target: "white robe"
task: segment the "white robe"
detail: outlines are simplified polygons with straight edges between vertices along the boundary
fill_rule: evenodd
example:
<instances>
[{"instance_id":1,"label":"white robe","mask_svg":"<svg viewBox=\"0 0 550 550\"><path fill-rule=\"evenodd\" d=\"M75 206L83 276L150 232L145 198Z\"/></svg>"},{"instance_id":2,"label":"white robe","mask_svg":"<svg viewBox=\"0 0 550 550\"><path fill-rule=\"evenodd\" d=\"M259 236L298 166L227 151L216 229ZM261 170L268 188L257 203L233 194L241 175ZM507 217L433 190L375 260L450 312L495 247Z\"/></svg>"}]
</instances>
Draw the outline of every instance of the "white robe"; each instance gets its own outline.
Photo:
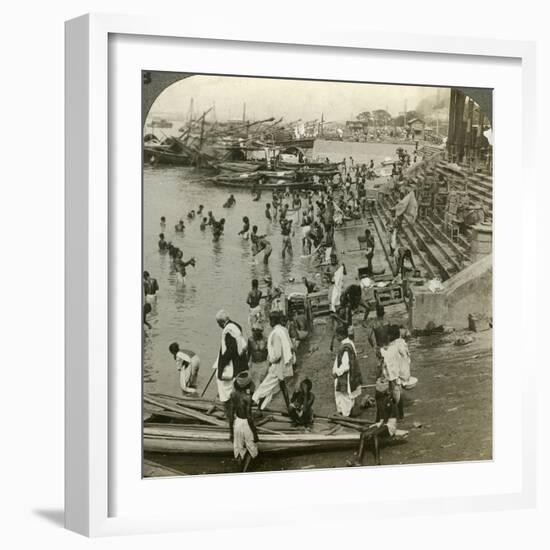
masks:
<instances>
[{"instance_id":1,"label":"white robe","mask_svg":"<svg viewBox=\"0 0 550 550\"><path fill-rule=\"evenodd\" d=\"M280 391L280 382L286 378L293 376L293 366L295 363L295 356L290 337L286 328L280 325L276 325L270 334L268 340L268 359L270 366L267 375L253 394L253 401L256 403L263 399L261 409L265 409L269 404L274 396Z\"/></svg>"},{"instance_id":2,"label":"white robe","mask_svg":"<svg viewBox=\"0 0 550 550\"><path fill-rule=\"evenodd\" d=\"M385 367L385 374L388 381L395 381L399 384L407 384L410 378L410 370L411 362L408 347L404 339L398 338L390 343L386 348L381 348L381 353L384 359Z\"/></svg>"},{"instance_id":3,"label":"white robe","mask_svg":"<svg viewBox=\"0 0 550 550\"><path fill-rule=\"evenodd\" d=\"M335 313L337 308L340 304L340 300L343 288L344 280L344 267L342 264L336 271L333 278L334 284L332 290L331 297L330 310Z\"/></svg>"},{"instance_id":4,"label":"white robe","mask_svg":"<svg viewBox=\"0 0 550 550\"><path fill-rule=\"evenodd\" d=\"M360 385L352 392L351 390L348 376L347 392L341 392L337 390L338 378L334 378L335 400L337 411L344 416L349 417L357 397L361 395L362 389ZM349 353L345 352L342 356L340 365L338 365L338 356L335 358L332 371L333 375L339 377L349 371L350 367L350 360ZM355 347L354 343L351 339L347 338L342 341L342 344L350 344L355 352Z\"/></svg>"},{"instance_id":5,"label":"white robe","mask_svg":"<svg viewBox=\"0 0 550 550\"><path fill-rule=\"evenodd\" d=\"M218 391L218 395L221 402L225 402L229 400L233 389L234 373L233 363L231 360L223 371L221 381L216 374L216 379ZM247 347L247 343L238 327L234 323L230 322L225 325L222 331L220 349L221 354L226 352L225 338L228 333L234 337L237 343L237 350L240 356ZM218 368L218 358L216 358L212 368L217 371Z\"/></svg>"}]
</instances>

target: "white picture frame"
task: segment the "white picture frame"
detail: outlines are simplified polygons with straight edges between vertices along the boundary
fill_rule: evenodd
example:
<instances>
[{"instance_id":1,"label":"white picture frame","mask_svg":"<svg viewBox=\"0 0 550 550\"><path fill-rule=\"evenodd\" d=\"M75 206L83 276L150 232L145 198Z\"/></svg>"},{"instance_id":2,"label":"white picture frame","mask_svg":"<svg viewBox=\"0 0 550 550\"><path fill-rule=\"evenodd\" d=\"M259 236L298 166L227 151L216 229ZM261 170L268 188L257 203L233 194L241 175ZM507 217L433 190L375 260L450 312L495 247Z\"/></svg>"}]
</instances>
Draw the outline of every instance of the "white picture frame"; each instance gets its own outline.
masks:
<instances>
[{"instance_id":1,"label":"white picture frame","mask_svg":"<svg viewBox=\"0 0 550 550\"><path fill-rule=\"evenodd\" d=\"M125 407L112 383L117 354L113 341L113 302L118 298L113 290L113 271L119 258L112 254L120 189L114 195L110 183L116 171L109 163L109 142L112 132L109 108L113 70L120 69L109 64L109 38L115 36L130 37L136 41L157 37L214 41L218 47L245 43L249 49L285 47L286 51L318 50L360 52L383 52L388 55L422 56L498 64L511 63L519 66L521 118L515 129L534 127L535 51L534 43L475 38L438 37L317 28L240 30L224 27L222 23L180 22L165 18L105 15L86 15L66 23L66 463L66 528L90 536L204 529L216 526L292 522L292 513L271 503L252 511L246 518L222 517L222 510L210 510L211 514L157 515L118 510L112 493L119 471L114 449L122 453L125 445L112 419ZM518 343L517 353L522 355L521 413L518 457L508 478L517 480L513 488L503 486L484 494L456 493L446 497L412 487L409 493L386 499L370 498L365 494L350 495L354 511L346 510L346 518L360 520L363 514L379 516L445 512L530 507L535 500L535 469L534 400L525 397L534 394L534 351ZM507 160L509 168L522 179L522 212L535 212L532 177L534 133L522 132L520 158ZM519 216L520 232L507 235L505 223L496 223L495 265L503 265L505 244L521 247L522 261L535 264L536 251L527 238L536 220ZM499 290L495 291L495 323L505 325L505 315L515 313L524 328L528 320L527 303L535 297L524 274L516 274L517 303L505 312L498 303ZM169 490L168 484L198 493L212 491L222 484L228 487L237 479L228 475L180 480L133 481ZM363 468L339 472L307 472L308 483L322 481L329 493L333 479L338 483L376 482ZM307 518L320 521L341 517L336 510L327 511L320 494L308 511ZM495 360L513 361L513 352L506 350L506 333L502 328L503 339L495 338ZM505 189L495 196L496 221L515 198ZM269 483L269 477L277 476L277 485L288 487L294 474L256 474L254 484ZM498 144L495 157L496 181L506 181L501 154ZM434 486L447 473L443 466L432 466ZM495 398L506 382L495 374ZM493 466L507 457L496 454ZM391 469L386 467L381 475L391 477ZM496 106L497 141L500 129ZM501 291L507 283L503 272ZM400 481L396 493L404 489ZM136 125L142 124L137 112Z\"/></svg>"}]
</instances>

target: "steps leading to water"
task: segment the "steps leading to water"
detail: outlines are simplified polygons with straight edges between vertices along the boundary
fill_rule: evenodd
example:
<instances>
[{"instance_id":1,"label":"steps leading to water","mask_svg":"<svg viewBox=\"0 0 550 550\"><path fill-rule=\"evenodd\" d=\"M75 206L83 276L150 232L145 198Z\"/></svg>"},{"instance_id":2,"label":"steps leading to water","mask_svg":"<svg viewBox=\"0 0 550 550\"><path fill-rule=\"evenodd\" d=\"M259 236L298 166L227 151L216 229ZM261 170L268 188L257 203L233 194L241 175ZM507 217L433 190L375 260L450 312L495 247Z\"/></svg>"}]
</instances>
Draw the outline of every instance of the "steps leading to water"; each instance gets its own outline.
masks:
<instances>
[{"instance_id":1,"label":"steps leading to water","mask_svg":"<svg viewBox=\"0 0 550 550\"><path fill-rule=\"evenodd\" d=\"M493 213L493 180L492 175L486 172L470 172L466 169L457 165L448 163L444 161L439 161L435 168L437 174L441 174L446 178L451 178L451 181L457 181L464 184L469 196L472 206L478 205L482 206L485 214L486 220L492 219Z\"/></svg>"}]
</instances>

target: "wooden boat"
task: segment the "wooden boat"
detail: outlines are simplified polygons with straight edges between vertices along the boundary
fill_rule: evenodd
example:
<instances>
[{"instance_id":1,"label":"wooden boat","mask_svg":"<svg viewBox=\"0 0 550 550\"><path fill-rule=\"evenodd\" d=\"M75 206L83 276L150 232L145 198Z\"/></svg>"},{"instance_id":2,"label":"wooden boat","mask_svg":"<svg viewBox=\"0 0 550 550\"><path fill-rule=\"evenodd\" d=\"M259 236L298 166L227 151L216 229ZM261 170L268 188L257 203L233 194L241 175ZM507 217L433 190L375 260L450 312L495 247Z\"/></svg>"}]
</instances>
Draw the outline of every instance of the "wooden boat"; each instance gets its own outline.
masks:
<instances>
[{"instance_id":1,"label":"wooden boat","mask_svg":"<svg viewBox=\"0 0 550 550\"><path fill-rule=\"evenodd\" d=\"M244 173L240 174L228 173L223 173L209 179L216 183L220 183L226 185L232 185L239 186L248 187L260 180L261 174L257 172L252 173Z\"/></svg>"},{"instance_id":2,"label":"wooden boat","mask_svg":"<svg viewBox=\"0 0 550 550\"><path fill-rule=\"evenodd\" d=\"M275 140L275 144L279 147L298 147L304 149L308 149L314 147L315 138L290 139L283 139L285 138L280 139L276 137Z\"/></svg>"},{"instance_id":3,"label":"wooden boat","mask_svg":"<svg viewBox=\"0 0 550 550\"><path fill-rule=\"evenodd\" d=\"M228 424L224 417L223 406L217 402L195 397L178 397L160 394L145 394L144 399L144 410L150 416L144 421L143 432L143 444L145 452L196 454L233 454L233 445L229 438ZM316 417L313 426L310 430L292 425L288 416L278 411L266 410L266 418L257 422L260 452L265 453L322 451L352 447L358 444L360 437L360 431L346 427L329 418Z\"/></svg>"},{"instance_id":4,"label":"wooden boat","mask_svg":"<svg viewBox=\"0 0 550 550\"><path fill-rule=\"evenodd\" d=\"M219 175L209 179L214 184L224 186L251 189L255 186L256 190L277 189L284 189L288 187L289 189L322 189L321 185L310 182L301 182L282 179L278 180L269 179L265 181L260 182L261 174L257 173L251 174L242 174L238 176L234 175Z\"/></svg>"},{"instance_id":5,"label":"wooden boat","mask_svg":"<svg viewBox=\"0 0 550 550\"><path fill-rule=\"evenodd\" d=\"M294 180L296 177L296 172L293 170L272 171L267 170L263 170L258 172L263 176L269 179L276 180Z\"/></svg>"},{"instance_id":6,"label":"wooden boat","mask_svg":"<svg viewBox=\"0 0 550 550\"><path fill-rule=\"evenodd\" d=\"M246 173L253 172L260 169L262 166L261 164L253 162L247 162L245 161L241 162L236 161L232 162L220 162L217 166L220 170L238 173Z\"/></svg>"},{"instance_id":7,"label":"wooden boat","mask_svg":"<svg viewBox=\"0 0 550 550\"><path fill-rule=\"evenodd\" d=\"M143 432L143 447L146 452L197 454L225 454L229 455L233 453L233 444L229 439L229 428L206 427L197 425L191 426L172 424L145 424ZM304 431L300 433L293 432L265 433L260 432L258 446L260 453L297 452L304 452L347 448L357 446L360 438L360 431L348 431L343 428L338 432L330 434Z\"/></svg>"},{"instance_id":8,"label":"wooden boat","mask_svg":"<svg viewBox=\"0 0 550 550\"><path fill-rule=\"evenodd\" d=\"M282 161L277 163L277 167L283 169L306 170L316 170L329 171L333 170L338 171L338 167L340 163L313 162L301 163L291 163Z\"/></svg>"},{"instance_id":9,"label":"wooden boat","mask_svg":"<svg viewBox=\"0 0 550 550\"><path fill-rule=\"evenodd\" d=\"M173 127L173 123L166 120L167 119L162 119L158 120L156 119L148 123L147 126L153 128L157 128L166 129L171 128Z\"/></svg>"},{"instance_id":10,"label":"wooden boat","mask_svg":"<svg viewBox=\"0 0 550 550\"><path fill-rule=\"evenodd\" d=\"M144 146L143 151L143 155L144 161L152 165L161 164L165 164L183 166L188 166L192 164L192 158L186 153L176 153L157 147Z\"/></svg>"},{"instance_id":11,"label":"wooden boat","mask_svg":"<svg viewBox=\"0 0 550 550\"><path fill-rule=\"evenodd\" d=\"M340 172L335 169L322 169L308 168L304 168L299 170L299 174L307 176L311 176L316 175L322 177L332 177Z\"/></svg>"}]
</instances>

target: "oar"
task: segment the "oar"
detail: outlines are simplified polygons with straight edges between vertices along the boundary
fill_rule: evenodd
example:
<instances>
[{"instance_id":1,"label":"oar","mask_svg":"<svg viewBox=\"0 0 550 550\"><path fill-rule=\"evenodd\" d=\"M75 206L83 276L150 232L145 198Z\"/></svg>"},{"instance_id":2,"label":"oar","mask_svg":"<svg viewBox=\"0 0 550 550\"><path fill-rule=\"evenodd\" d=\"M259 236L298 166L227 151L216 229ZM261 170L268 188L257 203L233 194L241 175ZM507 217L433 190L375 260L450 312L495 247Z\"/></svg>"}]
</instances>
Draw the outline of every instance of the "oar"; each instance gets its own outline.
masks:
<instances>
[{"instance_id":1,"label":"oar","mask_svg":"<svg viewBox=\"0 0 550 550\"><path fill-rule=\"evenodd\" d=\"M209 386L217 371L217 369L214 369L209 379L200 396L201 397L203 397Z\"/></svg>"}]
</instances>

